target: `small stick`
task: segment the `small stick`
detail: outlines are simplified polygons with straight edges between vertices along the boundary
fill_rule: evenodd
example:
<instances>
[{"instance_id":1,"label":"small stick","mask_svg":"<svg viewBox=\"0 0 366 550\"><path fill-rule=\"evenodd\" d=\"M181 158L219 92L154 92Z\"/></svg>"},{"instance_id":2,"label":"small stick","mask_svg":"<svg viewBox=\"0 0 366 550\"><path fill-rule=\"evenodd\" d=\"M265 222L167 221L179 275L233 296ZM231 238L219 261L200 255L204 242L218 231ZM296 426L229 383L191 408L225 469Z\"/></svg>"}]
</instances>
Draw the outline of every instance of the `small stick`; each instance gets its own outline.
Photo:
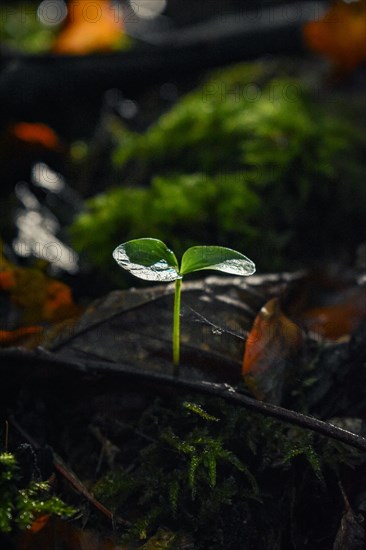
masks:
<instances>
[{"instance_id":1,"label":"small stick","mask_svg":"<svg viewBox=\"0 0 366 550\"><path fill-rule=\"evenodd\" d=\"M70 360L39 348L37 353L20 350L9 350L2 352L1 356L18 364L20 360L37 360L37 364L48 365L54 369L58 369L63 371L67 368L73 371L109 374L155 383L161 385L179 388L183 390L219 397L230 403L252 410L264 415L273 417L285 422L305 428L342 442L360 450L366 451L366 438L310 416L275 405L257 400L241 393L227 384L191 380L151 371L139 369L125 363L88 360Z\"/></svg>"}]
</instances>

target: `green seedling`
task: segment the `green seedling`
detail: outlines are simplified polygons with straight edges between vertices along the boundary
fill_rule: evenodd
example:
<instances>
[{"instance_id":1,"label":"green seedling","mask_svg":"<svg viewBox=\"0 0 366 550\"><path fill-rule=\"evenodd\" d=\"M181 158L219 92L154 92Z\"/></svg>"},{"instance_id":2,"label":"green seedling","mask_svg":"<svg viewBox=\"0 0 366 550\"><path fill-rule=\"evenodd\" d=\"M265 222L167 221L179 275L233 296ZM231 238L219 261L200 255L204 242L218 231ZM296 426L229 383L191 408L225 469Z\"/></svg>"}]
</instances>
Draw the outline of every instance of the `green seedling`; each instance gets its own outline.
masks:
<instances>
[{"instance_id":1,"label":"green seedling","mask_svg":"<svg viewBox=\"0 0 366 550\"><path fill-rule=\"evenodd\" d=\"M176 373L178 369L180 354L180 311L182 279L186 275L196 271L210 269L241 276L249 276L255 272L255 266L253 262L241 253L225 247L217 246L194 246L184 252L180 267L175 255L162 241L152 238L139 238L119 245L113 252L113 257L120 266L139 278L150 281L171 282L175 281L174 318L173 327L173 361Z\"/></svg>"}]
</instances>

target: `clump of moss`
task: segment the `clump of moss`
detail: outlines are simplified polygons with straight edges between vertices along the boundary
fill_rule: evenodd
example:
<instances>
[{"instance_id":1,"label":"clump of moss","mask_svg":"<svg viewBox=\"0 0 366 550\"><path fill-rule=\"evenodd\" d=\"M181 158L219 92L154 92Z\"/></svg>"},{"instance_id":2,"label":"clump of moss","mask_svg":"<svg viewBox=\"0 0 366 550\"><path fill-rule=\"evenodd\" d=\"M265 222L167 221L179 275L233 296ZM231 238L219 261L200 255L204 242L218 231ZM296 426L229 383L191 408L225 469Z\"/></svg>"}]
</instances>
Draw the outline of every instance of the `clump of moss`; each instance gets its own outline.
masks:
<instances>
[{"instance_id":1,"label":"clump of moss","mask_svg":"<svg viewBox=\"0 0 366 550\"><path fill-rule=\"evenodd\" d=\"M114 165L121 175L121 187L114 188L90 200L87 209L75 223L72 232L76 247L86 252L96 266L110 266L109 252L117 242L147 235L165 240L179 252L194 244L215 243L245 250L264 269L275 269L306 255L306 246L313 257L356 240L366 203L363 156L365 145L360 133L353 128L350 120L335 112L332 102L321 102L318 93L300 79L287 76L275 77L265 64L245 64L211 75L202 86L182 99L143 134L121 132L113 158Z\"/></svg>"},{"instance_id":2,"label":"clump of moss","mask_svg":"<svg viewBox=\"0 0 366 550\"><path fill-rule=\"evenodd\" d=\"M74 514L75 510L64 503L57 497L50 495L50 490L49 486L46 482L36 481L32 481L25 487L21 489L18 485L18 481L20 472L14 455L10 453L4 452L0 454L0 533L8 534L18 529L22 530L30 528L35 519L41 515L55 515L61 517L67 517Z\"/></svg>"},{"instance_id":3,"label":"clump of moss","mask_svg":"<svg viewBox=\"0 0 366 550\"><path fill-rule=\"evenodd\" d=\"M0 6L0 13L1 22L0 31L0 37L1 43L15 50L30 53L39 53L49 51L53 44L58 29L58 25L47 25L43 23L37 15L37 7L34 3L28 2L23 2L11 6L7 4Z\"/></svg>"},{"instance_id":4,"label":"clump of moss","mask_svg":"<svg viewBox=\"0 0 366 550\"><path fill-rule=\"evenodd\" d=\"M123 240L149 236L168 241L170 245L179 255L183 253L184 247L213 242L223 246L232 235L231 246L235 247L235 241L242 250L245 242L247 251L249 243L257 242L259 237L258 229L255 225L255 214L259 215L260 199L247 184L242 174L236 173L213 177L202 174L176 175L168 177L158 176L152 179L149 189L127 188L120 188L98 196L89 203L89 211L81 215L73 228L73 236L78 249L86 251L93 263L101 268L111 265L111 255L108 243L116 243ZM93 244L90 239L90 233L93 226ZM244 215L246 219L246 224L240 224ZM267 243L270 248L274 239Z\"/></svg>"},{"instance_id":5,"label":"clump of moss","mask_svg":"<svg viewBox=\"0 0 366 550\"><path fill-rule=\"evenodd\" d=\"M312 541L335 537L337 523L334 502L341 501L335 475L358 463L358 454L344 446L298 428L291 428L275 420L228 405L217 399L209 398L191 401L183 400L158 399L146 409L133 427L133 437L124 443L125 452L129 456L128 448L133 449L135 458L133 462L107 473L94 488L95 495L117 514L132 522L123 539L139 546L161 529L177 535L184 534L191 540L195 549L229 550L259 548L281 549L295 539ZM174 548L180 548L176 539Z\"/></svg>"}]
</instances>

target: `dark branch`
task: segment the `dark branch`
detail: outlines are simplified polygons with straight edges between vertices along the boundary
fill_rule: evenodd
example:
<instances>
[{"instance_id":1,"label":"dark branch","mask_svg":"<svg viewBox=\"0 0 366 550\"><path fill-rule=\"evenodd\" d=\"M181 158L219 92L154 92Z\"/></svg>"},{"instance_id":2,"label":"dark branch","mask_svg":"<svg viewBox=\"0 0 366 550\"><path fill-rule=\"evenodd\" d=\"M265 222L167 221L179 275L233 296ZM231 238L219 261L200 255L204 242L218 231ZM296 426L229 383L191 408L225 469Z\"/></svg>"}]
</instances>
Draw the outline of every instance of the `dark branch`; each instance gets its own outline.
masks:
<instances>
[{"instance_id":1,"label":"dark branch","mask_svg":"<svg viewBox=\"0 0 366 550\"><path fill-rule=\"evenodd\" d=\"M2 361L7 363L14 369L23 361L27 362L29 368L29 363L33 363L38 367L45 366L49 376L55 370L64 372L68 369L82 373L90 373L120 376L177 388L186 391L195 392L222 398L227 402L234 404L303 428L311 430L322 435L342 442L360 450L366 451L366 438L307 415L268 403L262 402L241 393L229 385L202 381L196 381L161 373L138 369L128 364L89 360L73 360L39 349L35 352L17 349L1 351Z\"/></svg>"}]
</instances>

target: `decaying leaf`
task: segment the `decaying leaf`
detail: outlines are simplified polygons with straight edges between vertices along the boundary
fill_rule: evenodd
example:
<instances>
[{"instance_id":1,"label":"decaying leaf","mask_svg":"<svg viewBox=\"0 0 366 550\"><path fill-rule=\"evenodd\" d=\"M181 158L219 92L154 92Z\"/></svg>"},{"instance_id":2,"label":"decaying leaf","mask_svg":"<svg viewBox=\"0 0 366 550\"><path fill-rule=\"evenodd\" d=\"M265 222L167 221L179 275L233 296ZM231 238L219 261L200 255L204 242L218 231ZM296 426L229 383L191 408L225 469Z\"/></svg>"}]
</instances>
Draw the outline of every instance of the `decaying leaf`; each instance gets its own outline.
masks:
<instances>
[{"instance_id":1,"label":"decaying leaf","mask_svg":"<svg viewBox=\"0 0 366 550\"><path fill-rule=\"evenodd\" d=\"M25 342L28 337L32 337L40 335L42 331L42 327L38 326L30 326L26 327L22 327L17 329L11 330L0 330L0 345L12 346L16 345L20 345Z\"/></svg>"},{"instance_id":2,"label":"decaying leaf","mask_svg":"<svg viewBox=\"0 0 366 550\"><path fill-rule=\"evenodd\" d=\"M18 550L37 550L49 548L64 548L70 550L130 550L128 547L120 545L115 541L96 532L86 529L81 529L73 525L69 522L56 518L50 518L40 530L25 532L19 541Z\"/></svg>"},{"instance_id":3,"label":"decaying leaf","mask_svg":"<svg viewBox=\"0 0 366 550\"><path fill-rule=\"evenodd\" d=\"M57 150L60 146L60 142L58 137L54 131L46 125L41 123L34 123L22 122L13 126L12 133L15 137L25 143L32 145L37 145L46 149Z\"/></svg>"},{"instance_id":4,"label":"decaying leaf","mask_svg":"<svg viewBox=\"0 0 366 550\"><path fill-rule=\"evenodd\" d=\"M90 2L86 0L74 0L69 2L67 19L64 27L56 39L53 49L57 54L74 54L81 55L98 51L111 51L120 45L124 38L123 31L123 15L119 6L115 5L110 1L99 1Z\"/></svg>"},{"instance_id":5,"label":"decaying leaf","mask_svg":"<svg viewBox=\"0 0 366 550\"><path fill-rule=\"evenodd\" d=\"M245 382L258 399L277 403L281 402L284 389L293 374L295 366L292 360L301 347L303 340L301 329L282 312L278 298L273 298L263 306L255 320L246 343L243 364L243 374Z\"/></svg>"},{"instance_id":6,"label":"decaying leaf","mask_svg":"<svg viewBox=\"0 0 366 550\"><path fill-rule=\"evenodd\" d=\"M56 335L48 333L43 341L42 345L59 356L71 359L85 358L98 359L130 365L137 369L151 370L168 374L172 372L171 348L172 328L172 304L174 297L174 284L124 291L115 291L91 304L72 328ZM256 312L284 283L272 276L253 276L243 281L242 277L209 277L200 281L186 282L182 294L181 341L182 361L180 371L182 377L202 379L232 383L241 381L240 369L243 343Z\"/></svg>"},{"instance_id":7,"label":"decaying leaf","mask_svg":"<svg viewBox=\"0 0 366 550\"><path fill-rule=\"evenodd\" d=\"M2 255L0 255L0 294L7 298L12 312L10 316L13 320L9 324L6 319L1 319L2 326L0 332L0 345L19 345L27 342L34 341L35 345L39 343L39 336L43 329L43 325L58 323L78 316L81 312L81 308L75 304L70 288L64 283L48 276L41 267L24 268L13 265Z\"/></svg>"},{"instance_id":8,"label":"decaying leaf","mask_svg":"<svg viewBox=\"0 0 366 550\"><path fill-rule=\"evenodd\" d=\"M304 35L305 41L309 48L318 53L325 55L335 66L341 72L351 71L366 60L366 0L357 0L359 1L349 2L338 1L332 6L321 20L308 23L304 29Z\"/></svg>"},{"instance_id":9,"label":"decaying leaf","mask_svg":"<svg viewBox=\"0 0 366 550\"><path fill-rule=\"evenodd\" d=\"M329 306L319 307L308 310L302 315L302 320L308 329L317 335L330 340L338 340L343 337L348 336L358 327L360 323L366 316L366 301L364 297L360 295L360 298L364 298L362 301L353 300Z\"/></svg>"},{"instance_id":10,"label":"decaying leaf","mask_svg":"<svg viewBox=\"0 0 366 550\"><path fill-rule=\"evenodd\" d=\"M35 519L32 524L30 528L31 534L35 534L42 530L47 524L50 518L50 515L41 515Z\"/></svg>"},{"instance_id":11,"label":"decaying leaf","mask_svg":"<svg viewBox=\"0 0 366 550\"><path fill-rule=\"evenodd\" d=\"M292 318L315 337L333 341L348 338L354 333L366 317L366 297L365 284L359 283L353 278L348 279L340 274L336 275L324 273L315 274L304 280L290 298L288 305Z\"/></svg>"},{"instance_id":12,"label":"decaying leaf","mask_svg":"<svg viewBox=\"0 0 366 550\"><path fill-rule=\"evenodd\" d=\"M22 313L22 325L46 322L56 322L73 316L81 311L74 303L71 290L65 283L51 278L41 269L36 267L28 268L23 268L13 265L1 258L0 261L0 291L7 293L12 302L19 307Z\"/></svg>"}]
</instances>

